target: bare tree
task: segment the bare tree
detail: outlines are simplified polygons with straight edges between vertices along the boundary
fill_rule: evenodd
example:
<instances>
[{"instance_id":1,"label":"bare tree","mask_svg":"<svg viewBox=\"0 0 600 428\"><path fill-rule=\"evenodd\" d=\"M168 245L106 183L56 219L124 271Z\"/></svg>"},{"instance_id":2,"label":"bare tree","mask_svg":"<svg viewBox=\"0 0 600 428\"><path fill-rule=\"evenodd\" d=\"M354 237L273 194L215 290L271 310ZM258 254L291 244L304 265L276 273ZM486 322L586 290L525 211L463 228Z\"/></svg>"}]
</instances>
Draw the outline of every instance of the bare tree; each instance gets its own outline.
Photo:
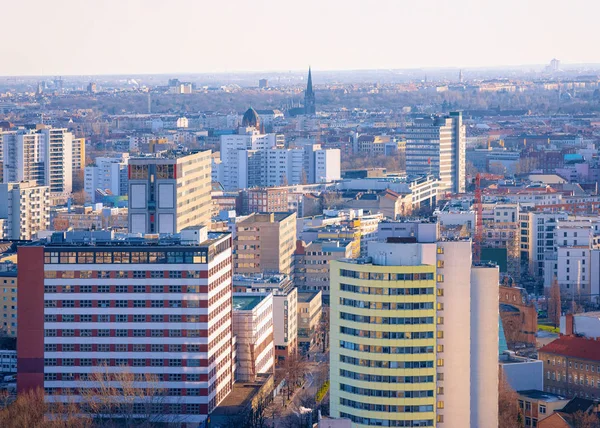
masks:
<instances>
[{"instance_id":1,"label":"bare tree","mask_svg":"<svg viewBox=\"0 0 600 428\"><path fill-rule=\"evenodd\" d=\"M552 322L556 328L560 325L561 309L561 296L560 287L555 276L550 289L550 293L548 305L548 319Z\"/></svg>"},{"instance_id":2,"label":"bare tree","mask_svg":"<svg viewBox=\"0 0 600 428\"><path fill-rule=\"evenodd\" d=\"M584 412L580 410L573 415L573 428L596 428L600 427L600 419L593 413Z\"/></svg>"},{"instance_id":3,"label":"bare tree","mask_svg":"<svg viewBox=\"0 0 600 428\"><path fill-rule=\"evenodd\" d=\"M37 388L20 394L15 401L0 411L0 426L14 428L88 428L92 426L92 422L90 418L81 414L74 400L69 400L64 403L46 403L43 389Z\"/></svg>"},{"instance_id":4,"label":"bare tree","mask_svg":"<svg viewBox=\"0 0 600 428\"><path fill-rule=\"evenodd\" d=\"M148 373L140 374L131 373L126 366L116 371L112 371L106 366L101 366L90 375L88 381L83 381L79 388L85 412L93 416L96 425L111 425L118 422L121 426L150 426L155 423L162 422L172 423L179 422L179 416L175 415L165 416L165 406L168 402L166 390L162 387L156 375Z\"/></svg>"},{"instance_id":5,"label":"bare tree","mask_svg":"<svg viewBox=\"0 0 600 428\"><path fill-rule=\"evenodd\" d=\"M499 387L499 397L498 407L499 415L499 428L522 428L523 424L521 414L518 405L518 395L511 387L506 379L505 374L500 370Z\"/></svg>"}]
</instances>

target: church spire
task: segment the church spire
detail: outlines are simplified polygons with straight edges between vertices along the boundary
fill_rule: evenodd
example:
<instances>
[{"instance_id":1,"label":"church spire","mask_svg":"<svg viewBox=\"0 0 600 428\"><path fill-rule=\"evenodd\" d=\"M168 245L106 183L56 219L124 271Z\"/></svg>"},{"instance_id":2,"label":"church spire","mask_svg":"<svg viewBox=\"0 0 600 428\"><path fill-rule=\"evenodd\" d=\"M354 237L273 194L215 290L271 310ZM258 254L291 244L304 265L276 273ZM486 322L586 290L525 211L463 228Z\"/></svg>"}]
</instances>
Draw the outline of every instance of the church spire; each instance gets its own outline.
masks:
<instances>
[{"instance_id":1,"label":"church spire","mask_svg":"<svg viewBox=\"0 0 600 428\"><path fill-rule=\"evenodd\" d=\"M312 85L312 80L311 67L309 66L308 76L307 83L307 87L304 96L304 113L308 115L313 115L316 113L315 98Z\"/></svg>"},{"instance_id":2,"label":"church spire","mask_svg":"<svg viewBox=\"0 0 600 428\"><path fill-rule=\"evenodd\" d=\"M306 94L312 94L313 92L312 84L311 67L309 66L308 74L307 85Z\"/></svg>"}]
</instances>

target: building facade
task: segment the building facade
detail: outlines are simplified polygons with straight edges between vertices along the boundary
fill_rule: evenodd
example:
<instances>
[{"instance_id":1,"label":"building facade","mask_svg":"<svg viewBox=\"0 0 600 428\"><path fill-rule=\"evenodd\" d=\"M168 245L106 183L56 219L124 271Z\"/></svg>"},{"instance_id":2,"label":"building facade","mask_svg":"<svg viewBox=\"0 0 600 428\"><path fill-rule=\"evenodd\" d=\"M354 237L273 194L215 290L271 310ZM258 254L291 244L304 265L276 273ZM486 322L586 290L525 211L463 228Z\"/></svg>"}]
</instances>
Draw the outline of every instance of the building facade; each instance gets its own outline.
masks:
<instances>
[{"instance_id":1,"label":"building facade","mask_svg":"<svg viewBox=\"0 0 600 428\"><path fill-rule=\"evenodd\" d=\"M296 225L296 213L256 213L241 221L236 224L236 236L234 240L234 273L241 274L280 273L286 275L291 275L293 266L293 256L295 249Z\"/></svg>"},{"instance_id":2,"label":"building facade","mask_svg":"<svg viewBox=\"0 0 600 428\"><path fill-rule=\"evenodd\" d=\"M298 348L304 352L308 352L311 346L317 343L322 312L322 294L320 290L315 292L298 292Z\"/></svg>"},{"instance_id":3,"label":"building facade","mask_svg":"<svg viewBox=\"0 0 600 428\"><path fill-rule=\"evenodd\" d=\"M415 120L414 124L408 127L406 131L406 174L414 176L429 173L440 179L440 190L456 193L464 193L466 184L466 131L462 121L462 114L458 112L451 112L449 116L428 117Z\"/></svg>"},{"instance_id":4,"label":"building facade","mask_svg":"<svg viewBox=\"0 0 600 428\"><path fill-rule=\"evenodd\" d=\"M68 402L76 389L98 387L97 374L131 373L140 381L147 374L153 375L161 391L159 402L133 404L133 414L145 412L144 404L150 404L160 420L198 425L231 391L233 380L232 293L231 280L231 237L227 234L207 234L205 229L186 231L169 239L149 241L115 240L110 232L69 232L53 236L52 243L37 243L19 247L19 300L21 304L18 313L18 390L22 392L39 387L52 396L51 401ZM74 401L81 402L83 397L75 394Z\"/></svg>"},{"instance_id":5,"label":"building facade","mask_svg":"<svg viewBox=\"0 0 600 428\"><path fill-rule=\"evenodd\" d=\"M0 319L2 332L11 337L16 337L17 333L17 271L16 264L9 269L0 271Z\"/></svg>"},{"instance_id":6,"label":"building facade","mask_svg":"<svg viewBox=\"0 0 600 428\"><path fill-rule=\"evenodd\" d=\"M48 186L38 186L34 180L29 182L7 183L0 184L0 200L3 201L0 205L0 219L4 219L4 226L2 232L3 239L28 240L34 239L37 233L44 230L48 230L50 225L50 192Z\"/></svg>"},{"instance_id":7,"label":"building facade","mask_svg":"<svg viewBox=\"0 0 600 428\"><path fill-rule=\"evenodd\" d=\"M86 198L94 204L97 200L97 189L116 196L126 196L128 193L128 166L129 154L122 154L121 157L107 158L109 157L99 157L95 159L94 164L85 166L84 175L84 189L86 193Z\"/></svg>"},{"instance_id":8,"label":"building facade","mask_svg":"<svg viewBox=\"0 0 600 428\"><path fill-rule=\"evenodd\" d=\"M332 262L330 329L331 340L330 393L331 416L350 418L356 427L383 426L497 427L498 337L498 268L494 266L471 266L471 241L437 241L433 238L419 242L411 236L388 238L387 242L374 242L369 247L368 258Z\"/></svg>"},{"instance_id":9,"label":"building facade","mask_svg":"<svg viewBox=\"0 0 600 428\"><path fill-rule=\"evenodd\" d=\"M235 293L233 299L233 332L236 344L236 362L235 379L242 382L254 382L259 374L265 374L274 373L275 361L273 330L273 294L243 293Z\"/></svg>"},{"instance_id":10,"label":"building facade","mask_svg":"<svg viewBox=\"0 0 600 428\"><path fill-rule=\"evenodd\" d=\"M142 158L130 158L129 163L129 192L129 232L134 233L163 233L170 234L179 232L187 227L194 226L209 225L211 218L211 177L210 164L211 152L209 150L191 154L167 153L163 156L159 157L150 156Z\"/></svg>"}]
</instances>

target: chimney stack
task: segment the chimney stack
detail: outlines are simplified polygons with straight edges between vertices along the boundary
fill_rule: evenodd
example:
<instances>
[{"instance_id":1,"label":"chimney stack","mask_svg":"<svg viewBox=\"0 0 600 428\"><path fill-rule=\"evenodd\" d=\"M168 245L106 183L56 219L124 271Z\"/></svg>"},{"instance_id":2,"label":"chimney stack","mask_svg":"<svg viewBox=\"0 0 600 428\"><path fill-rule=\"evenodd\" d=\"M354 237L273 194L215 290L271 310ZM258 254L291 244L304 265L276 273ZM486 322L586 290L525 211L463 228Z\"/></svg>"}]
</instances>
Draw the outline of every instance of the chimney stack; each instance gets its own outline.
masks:
<instances>
[{"instance_id":1,"label":"chimney stack","mask_svg":"<svg viewBox=\"0 0 600 428\"><path fill-rule=\"evenodd\" d=\"M574 318L573 314L566 314L565 317L565 335L569 336L573 336L574 334Z\"/></svg>"}]
</instances>

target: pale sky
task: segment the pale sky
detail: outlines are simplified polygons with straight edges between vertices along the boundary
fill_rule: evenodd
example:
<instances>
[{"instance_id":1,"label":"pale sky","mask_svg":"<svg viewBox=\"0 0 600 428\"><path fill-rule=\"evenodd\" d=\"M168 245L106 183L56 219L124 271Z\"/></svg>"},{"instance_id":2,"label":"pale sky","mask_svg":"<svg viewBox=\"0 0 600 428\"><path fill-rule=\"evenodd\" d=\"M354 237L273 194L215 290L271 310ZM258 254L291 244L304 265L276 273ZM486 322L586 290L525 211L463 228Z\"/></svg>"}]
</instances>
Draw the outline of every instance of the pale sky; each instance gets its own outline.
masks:
<instances>
[{"instance_id":1,"label":"pale sky","mask_svg":"<svg viewBox=\"0 0 600 428\"><path fill-rule=\"evenodd\" d=\"M57 75L187 73L240 71L303 70L310 64L316 70L438 67L476 67L548 63L554 57L565 63L600 63L600 33L597 22L600 11L599 0L243 0L1 0L0 75Z\"/></svg>"}]
</instances>

